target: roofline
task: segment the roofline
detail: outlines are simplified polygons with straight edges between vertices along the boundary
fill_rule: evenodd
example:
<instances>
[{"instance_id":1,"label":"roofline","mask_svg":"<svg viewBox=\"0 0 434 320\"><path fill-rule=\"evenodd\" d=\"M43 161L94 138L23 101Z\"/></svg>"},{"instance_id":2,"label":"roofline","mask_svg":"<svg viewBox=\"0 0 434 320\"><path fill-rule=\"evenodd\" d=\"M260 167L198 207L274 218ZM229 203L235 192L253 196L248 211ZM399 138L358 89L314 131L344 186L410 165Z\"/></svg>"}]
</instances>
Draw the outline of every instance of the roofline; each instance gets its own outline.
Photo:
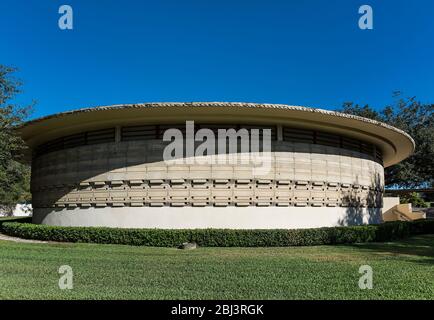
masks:
<instances>
[{"instance_id":1,"label":"roofline","mask_svg":"<svg viewBox=\"0 0 434 320\"><path fill-rule=\"evenodd\" d=\"M35 123L54 118L57 118L68 115L89 112L95 112L107 110L118 109L164 107L232 107L255 108L268 108L294 110L318 113L326 114L344 118L354 119L368 123L378 125L397 132L404 135L415 145L413 138L409 134L402 130L382 122L375 120L363 117L335 111L317 108L301 106L278 104L255 103L235 102L151 102L149 103L121 104L102 106L88 107L66 111L38 118L26 122L20 127L24 127Z\"/></svg>"},{"instance_id":2,"label":"roofline","mask_svg":"<svg viewBox=\"0 0 434 320\"><path fill-rule=\"evenodd\" d=\"M104 106L90 107L67 111L54 114L34 119L26 122L16 129L26 131L39 123L55 119L60 119L85 113L95 113L107 111L114 111L124 109L133 109L174 108L192 108L192 110L198 108L211 108L216 109L221 108L252 109L278 109L288 111L292 111L305 112L311 114L320 114L345 119L355 120L373 126L384 128L404 137L411 143L411 151L407 156L411 155L415 149L415 143L412 137L402 130L382 122L362 117L330 110L300 106L296 106L280 104L252 103L238 102L151 102L149 103L123 104Z\"/></svg>"}]
</instances>

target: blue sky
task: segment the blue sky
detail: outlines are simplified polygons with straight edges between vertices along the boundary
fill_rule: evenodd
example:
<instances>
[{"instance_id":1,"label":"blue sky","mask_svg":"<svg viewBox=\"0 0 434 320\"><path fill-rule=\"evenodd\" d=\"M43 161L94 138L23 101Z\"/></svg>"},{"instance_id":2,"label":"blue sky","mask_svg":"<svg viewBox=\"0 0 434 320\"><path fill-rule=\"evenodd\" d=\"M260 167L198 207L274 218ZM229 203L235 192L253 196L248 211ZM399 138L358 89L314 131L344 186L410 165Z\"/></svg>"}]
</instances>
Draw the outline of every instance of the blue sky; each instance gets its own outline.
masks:
<instances>
[{"instance_id":1,"label":"blue sky","mask_svg":"<svg viewBox=\"0 0 434 320\"><path fill-rule=\"evenodd\" d=\"M34 117L77 108L111 104L164 101L235 101L281 103L335 109L348 100L379 107L392 103L392 90L402 90L406 96L417 96L422 102L434 102L434 2L429 0L333 1L308 0L298 1L213 0L105 1L1 0L0 5L0 26L1 38L0 63L20 68L16 76L24 81L24 92L16 100L17 104L37 100ZM74 29L63 31L58 28L58 7L63 4L70 4L74 11ZM358 26L358 8L364 4L372 5L374 15L374 30L360 30Z\"/></svg>"}]
</instances>

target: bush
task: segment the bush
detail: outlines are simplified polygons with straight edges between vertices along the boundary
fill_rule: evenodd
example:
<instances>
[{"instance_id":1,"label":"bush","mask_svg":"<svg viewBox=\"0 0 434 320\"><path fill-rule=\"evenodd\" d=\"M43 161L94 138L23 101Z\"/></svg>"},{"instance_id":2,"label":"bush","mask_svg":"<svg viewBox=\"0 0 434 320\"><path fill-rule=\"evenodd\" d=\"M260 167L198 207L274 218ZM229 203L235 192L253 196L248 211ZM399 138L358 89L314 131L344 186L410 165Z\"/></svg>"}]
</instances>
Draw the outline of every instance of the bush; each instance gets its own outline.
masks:
<instances>
[{"instance_id":1,"label":"bush","mask_svg":"<svg viewBox=\"0 0 434 320\"><path fill-rule=\"evenodd\" d=\"M411 193L403 195L400 198L400 203L402 204L411 203L413 207L420 208L425 208L429 206L427 202L426 203L422 197L421 197L420 193L415 192L411 192Z\"/></svg>"},{"instance_id":2,"label":"bush","mask_svg":"<svg viewBox=\"0 0 434 320\"><path fill-rule=\"evenodd\" d=\"M110 244L117 244L165 247L174 247L184 242L196 242L199 246L216 247L264 247L287 246L303 246L333 244L358 243L377 241L389 241L399 239L418 234L434 233L434 220L420 220L411 222L389 222L378 225L335 227L329 227L310 229L265 229L245 230L223 229L135 229L96 227L67 227L40 225L16 222L3 222L0 226L1 231L9 235L29 239L65 242L80 242Z\"/></svg>"}]
</instances>

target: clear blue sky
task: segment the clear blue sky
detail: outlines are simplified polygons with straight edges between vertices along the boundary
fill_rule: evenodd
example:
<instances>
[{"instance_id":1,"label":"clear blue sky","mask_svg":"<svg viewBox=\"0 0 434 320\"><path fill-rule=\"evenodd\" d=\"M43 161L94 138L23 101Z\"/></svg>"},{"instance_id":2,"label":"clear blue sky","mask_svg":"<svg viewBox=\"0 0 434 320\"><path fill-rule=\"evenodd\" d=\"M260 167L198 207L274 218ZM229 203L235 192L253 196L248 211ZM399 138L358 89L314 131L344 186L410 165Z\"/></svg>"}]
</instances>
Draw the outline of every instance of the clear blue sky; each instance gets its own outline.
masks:
<instances>
[{"instance_id":1,"label":"clear blue sky","mask_svg":"<svg viewBox=\"0 0 434 320\"><path fill-rule=\"evenodd\" d=\"M293 1L217 0L102 1L94 0L79 1L71 0L1 0L0 5L0 24L1 40L0 63L20 68L17 76L25 82L24 92L16 101L22 103L38 100L34 117L77 108L111 104L164 101L236 101L282 103L333 109L348 101L380 107L392 102L391 91L400 90L409 96L417 96L422 102L434 102L434 1L410 0L353 1L347 0L324 1L304 0ZM58 28L58 7L63 4L70 4L74 10L74 30L63 31ZM358 7L363 4L372 5L374 13L374 30L360 30L358 26Z\"/></svg>"}]
</instances>

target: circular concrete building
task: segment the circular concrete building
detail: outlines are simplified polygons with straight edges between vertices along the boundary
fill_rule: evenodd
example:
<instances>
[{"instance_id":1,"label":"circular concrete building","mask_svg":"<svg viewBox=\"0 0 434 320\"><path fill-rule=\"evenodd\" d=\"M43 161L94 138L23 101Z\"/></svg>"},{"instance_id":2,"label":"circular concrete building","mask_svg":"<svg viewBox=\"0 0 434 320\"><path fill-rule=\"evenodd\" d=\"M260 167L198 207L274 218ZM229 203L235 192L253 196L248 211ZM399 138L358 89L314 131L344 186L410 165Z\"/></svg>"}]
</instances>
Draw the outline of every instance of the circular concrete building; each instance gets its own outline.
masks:
<instances>
[{"instance_id":1,"label":"circular concrete building","mask_svg":"<svg viewBox=\"0 0 434 320\"><path fill-rule=\"evenodd\" d=\"M414 149L414 142L408 134L386 124L363 118L330 111L294 106L268 104L196 102L192 103L148 103L90 108L61 113L30 121L20 128L20 133L29 147L28 157L32 164L33 222L42 224L68 226L98 226L144 228L227 228L240 229L303 228L374 223L381 222L382 195L384 186L384 167L391 166L411 155ZM230 146L230 139L235 134L235 149ZM232 154L237 156L236 161L227 161ZM177 141L176 131L181 134L182 142ZM263 168L266 162L266 170L258 170L259 163ZM252 148L256 142L260 150Z\"/></svg>"}]
</instances>

